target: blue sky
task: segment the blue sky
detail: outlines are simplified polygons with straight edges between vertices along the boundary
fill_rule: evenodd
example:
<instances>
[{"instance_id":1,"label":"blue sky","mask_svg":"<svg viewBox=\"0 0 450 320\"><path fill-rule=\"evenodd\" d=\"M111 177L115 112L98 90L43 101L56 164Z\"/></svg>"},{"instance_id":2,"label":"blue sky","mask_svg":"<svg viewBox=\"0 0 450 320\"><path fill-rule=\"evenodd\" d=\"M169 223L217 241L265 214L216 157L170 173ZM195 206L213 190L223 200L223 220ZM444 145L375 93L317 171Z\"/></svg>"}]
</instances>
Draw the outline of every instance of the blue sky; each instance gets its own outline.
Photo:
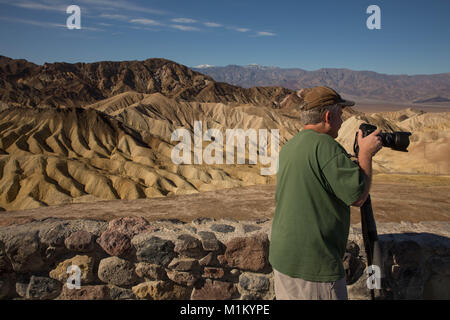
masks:
<instances>
[{"instance_id":1,"label":"blue sky","mask_svg":"<svg viewBox=\"0 0 450 320\"><path fill-rule=\"evenodd\" d=\"M450 0L402 0L369 1L361 0L276 1L250 0L156 0L152 1L124 0L111 1L107 0L0 0L0 54L14 58L23 58L38 64L46 62L80 62L136 60L159 57L169 59L188 66L206 64L220 66L231 64L243 65L256 64L286 68L292 67L313 70L324 68L346 68L354 70L368 70L390 74L429 74L450 72ZM67 15L66 8L73 3L81 8L81 30L69 30L66 26ZM370 30L366 27L367 7L374 4L381 8L381 30Z\"/></svg>"}]
</instances>

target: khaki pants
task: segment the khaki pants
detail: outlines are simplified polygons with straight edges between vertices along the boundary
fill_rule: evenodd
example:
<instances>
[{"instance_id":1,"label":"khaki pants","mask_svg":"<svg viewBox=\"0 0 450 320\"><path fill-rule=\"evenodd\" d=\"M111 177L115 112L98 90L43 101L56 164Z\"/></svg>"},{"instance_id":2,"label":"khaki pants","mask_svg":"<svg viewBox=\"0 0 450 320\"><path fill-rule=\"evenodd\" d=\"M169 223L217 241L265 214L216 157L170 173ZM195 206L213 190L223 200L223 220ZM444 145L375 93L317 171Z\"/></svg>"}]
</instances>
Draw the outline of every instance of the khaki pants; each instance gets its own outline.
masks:
<instances>
[{"instance_id":1,"label":"khaki pants","mask_svg":"<svg viewBox=\"0 0 450 320\"><path fill-rule=\"evenodd\" d=\"M345 277L339 280L332 282L314 282L308 281L298 278L294 278L281 273L274 269L274 283L276 299L279 300L348 300L346 281Z\"/></svg>"}]
</instances>

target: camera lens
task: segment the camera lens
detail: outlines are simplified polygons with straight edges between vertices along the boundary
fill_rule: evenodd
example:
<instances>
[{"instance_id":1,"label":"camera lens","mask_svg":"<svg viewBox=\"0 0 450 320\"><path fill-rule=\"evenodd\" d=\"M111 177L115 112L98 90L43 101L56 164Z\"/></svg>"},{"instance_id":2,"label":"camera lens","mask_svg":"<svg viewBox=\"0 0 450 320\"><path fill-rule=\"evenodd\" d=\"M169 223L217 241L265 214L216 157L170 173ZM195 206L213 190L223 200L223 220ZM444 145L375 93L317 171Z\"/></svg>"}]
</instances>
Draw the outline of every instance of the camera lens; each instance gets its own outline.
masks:
<instances>
[{"instance_id":1,"label":"camera lens","mask_svg":"<svg viewBox=\"0 0 450 320\"><path fill-rule=\"evenodd\" d=\"M395 145L395 149L406 150L410 143L409 136L412 134L409 132L395 132L394 135Z\"/></svg>"}]
</instances>

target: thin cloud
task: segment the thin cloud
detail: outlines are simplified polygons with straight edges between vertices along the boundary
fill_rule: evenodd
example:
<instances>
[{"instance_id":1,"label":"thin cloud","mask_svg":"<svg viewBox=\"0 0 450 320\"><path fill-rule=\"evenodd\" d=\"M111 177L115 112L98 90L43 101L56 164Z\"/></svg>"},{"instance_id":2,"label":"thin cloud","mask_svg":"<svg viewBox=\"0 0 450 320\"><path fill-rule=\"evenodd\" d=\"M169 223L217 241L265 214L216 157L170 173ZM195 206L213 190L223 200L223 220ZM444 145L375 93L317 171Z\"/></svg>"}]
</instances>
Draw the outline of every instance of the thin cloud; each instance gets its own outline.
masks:
<instances>
[{"instance_id":1,"label":"thin cloud","mask_svg":"<svg viewBox=\"0 0 450 320\"><path fill-rule=\"evenodd\" d=\"M18 23L32 25L42 27L48 27L52 28L54 27L61 28L67 28L67 26L63 24L54 23L42 21L28 20L19 18L1 17L0 16L0 20L3 20Z\"/></svg>"},{"instance_id":2,"label":"thin cloud","mask_svg":"<svg viewBox=\"0 0 450 320\"><path fill-rule=\"evenodd\" d=\"M193 19L187 18L175 18L170 20L173 22L178 23L195 23L198 21Z\"/></svg>"},{"instance_id":3,"label":"thin cloud","mask_svg":"<svg viewBox=\"0 0 450 320\"><path fill-rule=\"evenodd\" d=\"M243 32L242 33L250 31L251 30L247 28L237 27L226 27L227 29L239 32Z\"/></svg>"},{"instance_id":4,"label":"thin cloud","mask_svg":"<svg viewBox=\"0 0 450 320\"><path fill-rule=\"evenodd\" d=\"M155 9L141 6L137 5L132 2L123 0L77 0L84 3L88 5L98 6L102 8L113 9L124 11L135 11L160 15L166 15L167 12L160 10Z\"/></svg>"},{"instance_id":5,"label":"thin cloud","mask_svg":"<svg viewBox=\"0 0 450 320\"><path fill-rule=\"evenodd\" d=\"M51 5L35 2L19 2L15 3L13 2L9 2L8 4L22 8L35 10L56 11L61 11L65 12L67 7L68 6L60 5ZM7 2L2 2L5 3Z\"/></svg>"},{"instance_id":6,"label":"thin cloud","mask_svg":"<svg viewBox=\"0 0 450 320\"><path fill-rule=\"evenodd\" d=\"M192 26L178 25L170 25L171 28L177 29L183 31L199 31L201 30L197 28Z\"/></svg>"},{"instance_id":7,"label":"thin cloud","mask_svg":"<svg viewBox=\"0 0 450 320\"><path fill-rule=\"evenodd\" d=\"M50 28L63 28L67 29L67 26L64 24L54 23L42 21L29 20L25 19L17 18L4 17L0 17L0 20L11 21L9 22L25 24L41 27ZM82 25L81 26L81 30L84 30L102 32L106 30L104 30L99 28L91 27L86 27Z\"/></svg>"},{"instance_id":8,"label":"thin cloud","mask_svg":"<svg viewBox=\"0 0 450 320\"><path fill-rule=\"evenodd\" d=\"M162 24L157 21L150 19L134 19L130 20L131 23L135 23L145 25L159 26Z\"/></svg>"},{"instance_id":9,"label":"thin cloud","mask_svg":"<svg viewBox=\"0 0 450 320\"><path fill-rule=\"evenodd\" d=\"M205 22L204 25L208 27L214 27L212 28L217 27L222 27L223 25L217 23L211 22Z\"/></svg>"},{"instance_id":10,"label":"thin cloud","mask_svg":"<svg viewBox=\"0 0 450 320\"><path fill-rule=\"evenodd\" d=\"M126 21L130 19L131 18L125 15L117 14L100 14L99 17L102 18L110 19L115 20Z\"/></svg>"},{"instance_id":11,"label":"thin cloud","mask_svg":"<svg viewBox=\"0 0 450 320\"><path fill-rule=\"evenodd\" d=\"M82 25L81 26L81 30L87 30L92 31L103 32L106 30L102 29L93 27L86 27Z\"/></svg>"},{"instance_id":12,"label":"thin cloud","mask_svg":"<svg viewBox=\"0 0 450 320\"><path fill-rule=\"evenodd\" d=\"M129 28L137 30L153 31L160 31L157 29L153 29L148 27L136 26L130 26Z\"/></svg>"},{"instance_id":13,"label":"thin cloud","mask_svg":"<svg viewBox=\"0 0 450 320\"><path fill-rule=\"evenodd\" d=\"M255 35L260 36L276 36L276 34L271 32L257 32L257 34Z\"/></svg>"}]
</instances>

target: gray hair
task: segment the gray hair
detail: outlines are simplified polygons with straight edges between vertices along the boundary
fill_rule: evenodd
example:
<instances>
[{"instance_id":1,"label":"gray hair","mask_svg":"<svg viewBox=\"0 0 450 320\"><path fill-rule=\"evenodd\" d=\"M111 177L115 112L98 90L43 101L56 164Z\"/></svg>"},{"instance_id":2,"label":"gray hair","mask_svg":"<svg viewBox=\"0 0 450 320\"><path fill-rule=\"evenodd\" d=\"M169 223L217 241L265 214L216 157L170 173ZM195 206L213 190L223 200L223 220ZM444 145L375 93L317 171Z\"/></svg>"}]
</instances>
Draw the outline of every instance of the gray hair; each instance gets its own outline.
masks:
<instances>
[{"instance_id":1,"label":"gray hair","mask_svg":"<svg viewBox=\"0 0 450 320\"><path fill-rule=\"evenodd\" d=\"M332 113L337 112L341 107L336 104L332 104L334 105L323 106L325 107L316 108L302 112L302 117L303 123L304 125L311 124L316 124L321 122L324 120L324 116L327 111L329 111Z\"/></svg>"}]
</instances>

